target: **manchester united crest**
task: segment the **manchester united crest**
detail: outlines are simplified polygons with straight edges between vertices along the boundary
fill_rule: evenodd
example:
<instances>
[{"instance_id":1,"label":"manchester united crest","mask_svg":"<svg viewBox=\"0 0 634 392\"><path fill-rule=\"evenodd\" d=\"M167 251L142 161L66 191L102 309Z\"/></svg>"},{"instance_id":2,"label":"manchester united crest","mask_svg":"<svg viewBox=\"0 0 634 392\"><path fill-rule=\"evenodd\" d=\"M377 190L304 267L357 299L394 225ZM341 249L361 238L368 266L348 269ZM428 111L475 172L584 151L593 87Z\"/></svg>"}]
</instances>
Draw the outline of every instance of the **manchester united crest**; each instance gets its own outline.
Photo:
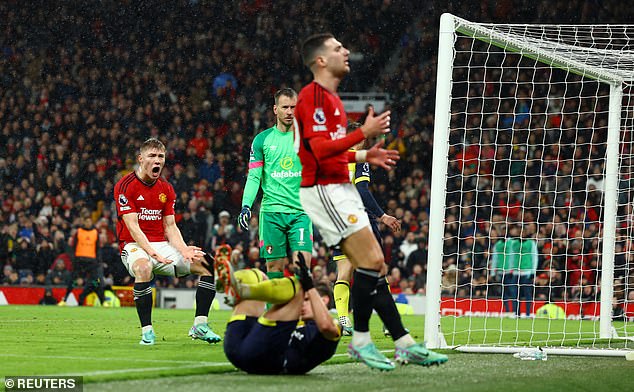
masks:
<instances>
[{"instance_id":1,"label":"manchester united crest","mask_svg":"<svg viewBox=\"0 0 634 392\"><path fill-rule=\"evenodd\" d=\"M273 249L272 245L267 245L266 247L266 251L269 255L272 254Z\"/></svg>"},{"instance_id":2,"label":"manchester united crest","mask_svg":"<svg viewBox=\"0 0 634 392\"><path fill-rule=\"evenodd\" d=\"M159 198L160 202L165 203L167 201L167 197L164 193L160 193L159 196Z\"/></svg>"}]
</instances>

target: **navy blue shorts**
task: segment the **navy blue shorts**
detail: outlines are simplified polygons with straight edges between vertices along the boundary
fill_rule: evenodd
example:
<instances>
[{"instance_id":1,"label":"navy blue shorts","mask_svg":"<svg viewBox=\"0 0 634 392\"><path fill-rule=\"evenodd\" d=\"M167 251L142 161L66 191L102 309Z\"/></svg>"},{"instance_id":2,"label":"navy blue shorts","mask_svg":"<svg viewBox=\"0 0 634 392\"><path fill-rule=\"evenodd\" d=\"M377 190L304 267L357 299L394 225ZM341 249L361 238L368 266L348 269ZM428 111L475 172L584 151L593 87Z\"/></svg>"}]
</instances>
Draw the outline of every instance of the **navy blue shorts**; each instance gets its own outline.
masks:
<instances>
[{"instance_id":1,"label":"navy blue shorts","mask_svg":"<svg viewBox=\"0 0 634 392\"><path fill-rule=\"evenodd\" d=\"M304 325L297 328L291 336L285 356L284 372L288 374L305 374L311 370L332 357L336 351L339 339L333 341L325 338L319 331L314 321L307 321Z\"/></svg>"},{"instance_id":2,"label":"navy blue shorts","mask_svg":"<svg viewBox=\"0 0 634 392\"><path fill-rule=\"evenodd\" d=\"M324 338L313 321L309 321L305 325L297 327L298 321L280 321L262 324L256 317L246 317L243 319L230 321L227 326L224 342L225 355L234 366L248 373L255 374L304 374L328 359L335 353L339 341L330 341Z\"/></svg>"},{"instance_id":3,"label":"navy blue shorts","mask_svg":"<svg viewBox=\"0 0 634 392\"><path fill-rule=\"evenodd\" d=\"M279 374L284 372L284 363L285 353L289 343L290 337L297 325L297 321L278 321L271 325L264 325L255 317L247 317L243 320L234 320L229 322L225 333L224 348L227 359L236 367L248 373L259 374Z\"/></svg>"}]
</instances>

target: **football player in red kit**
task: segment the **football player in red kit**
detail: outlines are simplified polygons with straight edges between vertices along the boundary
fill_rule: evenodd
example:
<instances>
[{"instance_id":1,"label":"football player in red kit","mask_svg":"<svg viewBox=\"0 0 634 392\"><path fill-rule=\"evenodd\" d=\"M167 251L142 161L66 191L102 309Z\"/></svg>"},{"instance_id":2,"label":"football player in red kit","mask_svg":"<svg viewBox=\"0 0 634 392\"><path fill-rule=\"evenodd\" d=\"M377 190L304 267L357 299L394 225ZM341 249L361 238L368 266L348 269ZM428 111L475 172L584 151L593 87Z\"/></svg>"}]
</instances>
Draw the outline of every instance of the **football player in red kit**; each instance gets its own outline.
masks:
<instances>
[{"instance_id":1,"label":"football player in red kit","mask_svg":"<svg viewBox=\"0 0 634 392\"><path fill-rule=\"evenodd\" d=\"M403 326L400 316L387 286L383 252L370 227L370 223L361 198L356 188L349 180L348 162L366 162L390 169L398 158L398 152L383 149L381 141L368 150L347 151L362 140L389 132L389 111L376 115L371 107L363 125L354 131L347 133L348 122L342 101L337 94L337 89L344 76L350 71L349 52L333 35L326 33L313 35L305 40L302 46L302 58L313 74L314 80L300 91L295 111L297 149L302 165L302 179L300 193L302 205L326 243L332 247L339 245L354 267L354 283L351 289L353 299L354 332L348 350L351 356L371 367L391 371L396 367L376 347L370 338L369 321L374 309L388 328L395 343L395 361L403 363L414 363L425 366L447 362L447 356L425 349L424 345L416 343Z\"/></svg>"},{"instance_id":2,"label":"football player in red kit","mask_svg":"<svg viewBox=\"0 0 634 392\"><path fill-rule=\"evenodd\" d=\"M212 343L217 343L222 339L210 329L208 322L208 313L216 292L213 273L213 258L196 246L188 246L183 239L180 231L175 222L174 207L176 196L172 185L160 175L165 163L166 149L163 143L155 138L150 138L141 145L137 158L138 168L118 181L114 189L114 195L118 216L117 231L122 262L135 280L134 287L134 298L142 329L141 345L154 345L155 337L151 317L153 299L150 284L155 274L180 277L191 274L199 275L200 279L196 293L196 313L193 325L189 332L190 337Z\"/></svg>"}]
</instances>

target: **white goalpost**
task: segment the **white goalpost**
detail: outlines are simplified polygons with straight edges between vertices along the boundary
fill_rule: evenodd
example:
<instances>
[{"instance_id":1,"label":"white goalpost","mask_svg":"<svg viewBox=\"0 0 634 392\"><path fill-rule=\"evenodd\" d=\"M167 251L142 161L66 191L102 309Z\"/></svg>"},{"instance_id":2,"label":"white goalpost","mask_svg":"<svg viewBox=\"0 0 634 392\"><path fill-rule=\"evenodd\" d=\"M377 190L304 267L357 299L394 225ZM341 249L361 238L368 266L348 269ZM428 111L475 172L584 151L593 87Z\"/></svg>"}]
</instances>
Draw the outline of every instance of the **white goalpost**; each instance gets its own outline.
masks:
<instances>
[{"instance_id":1,"label":"white goalpost","mask_svg":"<svg viewBox=\"0 0 634 392\"><path fill-rule=\"evenodd\" d=\"M553 354L624 356L634 348L634 25L533 25L476 23L445 13L440 21L428 253L425 337L429 348L450 347L469 352L516 352L538 348Z\"/></svg>"}]
</instances>

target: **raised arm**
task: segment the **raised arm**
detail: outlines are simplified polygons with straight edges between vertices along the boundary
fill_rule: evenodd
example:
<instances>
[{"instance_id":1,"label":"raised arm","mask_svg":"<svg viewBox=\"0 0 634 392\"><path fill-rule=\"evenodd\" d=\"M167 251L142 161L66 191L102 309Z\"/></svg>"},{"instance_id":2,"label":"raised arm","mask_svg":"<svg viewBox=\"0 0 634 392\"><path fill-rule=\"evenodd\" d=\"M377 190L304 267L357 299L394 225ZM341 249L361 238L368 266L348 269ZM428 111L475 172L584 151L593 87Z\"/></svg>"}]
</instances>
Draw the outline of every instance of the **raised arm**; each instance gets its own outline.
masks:
<instances>
[{"instance_id":1,"label":"raised arm","mask_svg":"<svg viewBox=\"0 0 634 392\"><path fill-rule=\"evenodd\" d=\"M337 340L341 335L341 329L335 322L331 316L319 293L315 288L311 288L306 292L313 311L314 320L321 334L328 340Z\"/></svg>"},{"instance_id":2,"label":"raised arm","mask_svg":"<svg viewBox=\"0 0 634 392\"><path fill-rule=\"evenodd\" d=\"M335 323L321 297L320 293L314 288L314 284L306 263L304 255L299 251L297 261L299 281L311 306L313 313L313 318L320 332L326 339L333 340L337 340L341 335L341 329L339 325Z\"/></svg>"}]
</instances>

